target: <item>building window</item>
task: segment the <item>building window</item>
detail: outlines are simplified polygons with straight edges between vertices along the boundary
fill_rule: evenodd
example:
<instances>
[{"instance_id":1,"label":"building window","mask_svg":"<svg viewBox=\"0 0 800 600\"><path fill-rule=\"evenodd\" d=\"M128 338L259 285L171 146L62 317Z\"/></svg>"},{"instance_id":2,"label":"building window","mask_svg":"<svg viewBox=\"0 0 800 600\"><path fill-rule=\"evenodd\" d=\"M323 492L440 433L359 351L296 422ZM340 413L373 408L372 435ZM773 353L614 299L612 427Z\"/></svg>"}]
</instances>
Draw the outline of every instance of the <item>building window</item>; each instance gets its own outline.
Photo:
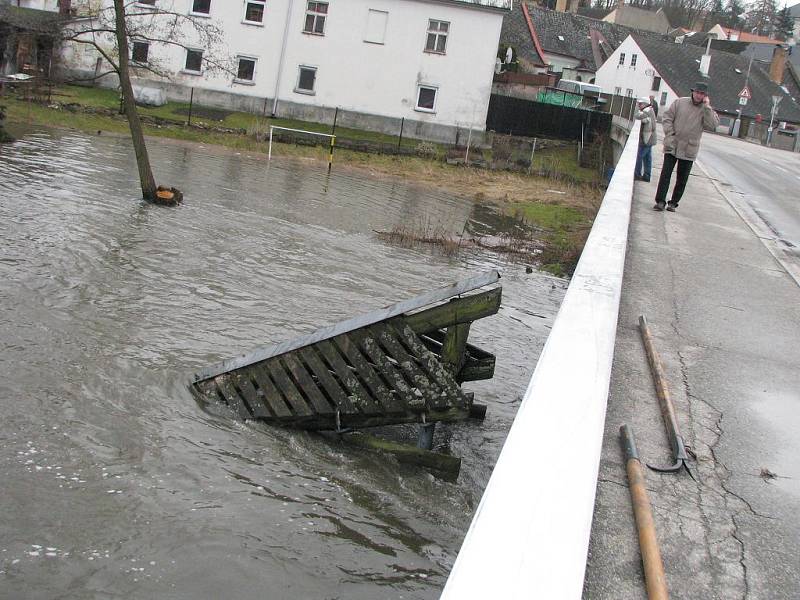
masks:
<instances>
[{"instance_id":1,"label":"building window","mask_svg":"<svg viewBox=\"0 0 800 600\"><path fill-rule=\"evenodd\" d=\"M245 83L250 84L254 83L255 70L256 64L256 59L249 57L240 57L238 59L238 66L235 81L239 83Z\"/></svg>"},{"instance_id":2,"label":"building window","mask_svg":"<svg viewBox=\"0 0 800 600\"><path fill-rule=\"evenodd\" d=\"M244 22L252 24L263 24L263 21L265 9L265 0L247 0L245 3L245 9Z\"/></svg>"},{"instance_id":3,"label":"building window","mask_svg":"<svg viewBox=\"0 0 800 600\"><path fill-rule=\"evenodd\" d=\"M307 4L306 17L303 32L313 34L324 35L324 30L326 18L328 11L328 2L317 2L309 1Z\"/></svg>"},{"instance_id":4,"label":"building window","mask_svg":"<svg viewBox=\"0 0 800 600\"><path fill-rule=\"evenodd\" d=\"M416 110L428 112L435 112L435 105L438 88L429 86L418 86L418 95L416 105Z\"/></svg>"},{"instance_id":5,"label":"building window","mask_svg":"<svg viewBox=\"0 0 800 600\"><path fill-rule=\"evenodd\" d=\"M315 93L315 82L317 69L314 67L304 66L300 66L297 84L295 90L296 93L313 94Z\"/></svg>"},{"instance_id":6,"label":"building window","mask_svg":"<svg viewBox=\"0 0 800 600\"><path fill-rule=\"evenodd\" d=\"M660 105L662 106L666 105L667 99L667 92L662 92L660 101Z\"/></svg>"},{"instance_id":7,"label":"building window","mask_svg":"<svg viewBox=\"0 0 800 600\"><path fill-rule=\"evenodd\" d=\"M427 32L425 51L428 52L445 54L446 49L447 36L449 31L449 22L434 20L429 20L429 26Z\"/></svg>"},{"instance_id":8,"label":"building window","mask_svg":"<svg viewBox=\"0 0 800 600\"><path fill-rule=\"evenodd\" d=\"M145 42L133 41L132 43L131 60L136 63L142 64L146 64L148 61L149 47L149 43Z\"/></svg>"},{"instance_id":9,"label":"building window","mask_svg":"<svg viewBox=\"0 0 800 600\"><path fill-rule=\"evenodd\" d=\"M632 54L631 57L630 67L635 67L637 62L638 56L637 54Z\"/></svg>"},{"instance_id":10,"label":"building window","mask_svg":"<svg viewBox=\"0 0 800 600\"><path fill-rule=\"evenodd\" d=\"M366 29L364 37L364 41L369 43L384 44L388 17L388 12L379 10L369 9L367 19Z\"/></svg>"},{"instance_id":11,"label":"building window","mask_svg":"<svg viewBox=\"0 0 800 600\"><path fill-rule=\"evenodd\" d=\"M625 53L620 53L619 58L619 65L624 65L625 63Z\"/></svg>"},{"instance_id":12,"label":"building window","mask_svg":"<svg viewBox=\"0 0 800 600\"><path fill-rule=\"evenodd\" d=\"M203 50L195 50L187 49L187 52L184 70L193 73L202 73L202 60Z\"/></svg>"},{"instance_id":13,"label":"building window","mask_svg":"<svg viewBox=\"0 0 800 600\"><path fill-rule=\"evenodd\" d=\"M582 82L582 77L579 75L577 75L575 80L579 82Z\"/></svg>"},{"instance_id":14,"label":"building window","mask_svg":"<svg viewBox=\"0 0 800 600\"><path fill-rule=\"evenodd\" d=\"M192 0L192 8L191 12L194 14L203 15L210 15L210 10L211 0Z\"/></svg>"},{"instance_id":15,"label":"building window","mask_svg":"<svg viewBox=\"0 0 800 600\"><path fill-rule=\"evenodd\" d=\"M618 96L621 95L621 87L615 87L614 92L614 94Z\"/></svg>"},{"instance_id":16,"label":"building window","mask_svg":"<svg viewBox=\"0 0 800 600\"><path fill-rule=\"evenodd\" d=\"M653 92L654 91L659 91L661 82L661 77L658 76L654 76L651 88Z\"/></svg>"},{"instance_id":17,"label":"building window","mask_svg":"<svg viewBox=\"0 0 800 600\"><path fill-rule=\"evenodd\" d=\"M628 97L632 97L633 95L633 89L629 88L627 89L626 90L626 96Z\"/></svg>"}]
</instances>

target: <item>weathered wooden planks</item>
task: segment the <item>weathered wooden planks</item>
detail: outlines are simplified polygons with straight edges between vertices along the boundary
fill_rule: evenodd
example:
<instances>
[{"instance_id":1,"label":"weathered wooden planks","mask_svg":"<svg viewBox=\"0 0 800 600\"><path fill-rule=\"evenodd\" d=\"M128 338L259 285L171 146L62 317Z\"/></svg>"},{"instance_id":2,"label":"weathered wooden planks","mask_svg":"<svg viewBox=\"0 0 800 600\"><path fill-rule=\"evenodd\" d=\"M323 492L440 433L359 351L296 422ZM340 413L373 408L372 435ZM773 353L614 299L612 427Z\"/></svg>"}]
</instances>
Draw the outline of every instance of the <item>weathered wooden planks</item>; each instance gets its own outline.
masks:
<instances>
[{"instance_id":1,"label":"weathered wooden planks","mask_svg":"<svg viewBox=\"0 0 800 600\"><path fill-rule=\"evenodd\" d=\"M336 429L469 418L473 395L464 393L459 386L460 381L491 376L494 366L494 356L466 343L472 320L497 313L502 291L498 288L459 298L421 310L425 306L497 280L497 272L492 272L322 330L206 369L196 375L190 387L201 401L226 403L241 419L257 419L276 424L311 429ZM401 309L418 311L404 315Z\"/></svg>"}]
</instances>

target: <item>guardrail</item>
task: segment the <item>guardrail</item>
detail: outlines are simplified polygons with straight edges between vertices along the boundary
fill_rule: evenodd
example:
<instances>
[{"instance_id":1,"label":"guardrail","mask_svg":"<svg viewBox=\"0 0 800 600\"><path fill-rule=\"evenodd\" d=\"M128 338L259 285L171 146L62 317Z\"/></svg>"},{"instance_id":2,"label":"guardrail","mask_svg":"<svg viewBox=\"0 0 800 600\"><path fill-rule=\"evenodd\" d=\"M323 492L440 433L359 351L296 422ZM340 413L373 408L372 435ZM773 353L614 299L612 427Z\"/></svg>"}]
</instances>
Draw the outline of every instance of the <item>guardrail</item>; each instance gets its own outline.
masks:
<instances>
[{"instance_id":1,"label":"guardrail","mask_svg":"<svg viewBox=\"0 0 800 600\"><path fill-rule=\"evenodd\" d=\"M540 598L550 600L581 598L594 505L623 274L640 122L635 123L625 146L560 309L496 465L444 589L441 600L467 600Z\"/></svg>"}]
</instances>

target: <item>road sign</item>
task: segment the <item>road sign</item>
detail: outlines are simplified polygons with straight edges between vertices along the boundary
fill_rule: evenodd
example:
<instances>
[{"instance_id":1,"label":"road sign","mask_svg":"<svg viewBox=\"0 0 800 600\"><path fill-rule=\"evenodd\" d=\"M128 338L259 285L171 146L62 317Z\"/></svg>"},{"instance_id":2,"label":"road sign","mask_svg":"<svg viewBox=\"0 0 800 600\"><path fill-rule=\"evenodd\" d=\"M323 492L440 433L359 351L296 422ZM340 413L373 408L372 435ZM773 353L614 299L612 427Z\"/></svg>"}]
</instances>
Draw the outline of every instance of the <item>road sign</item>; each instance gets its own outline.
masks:
<instances>
[{"instance_id":1,"label":"road sign","mask_svg":"<svg viewBox=\"0 0 800 600\"><path fill-rule=\"evenodd\" d=\"M745 86L738 94L739 98L751 99L752 98L752 94L750 89L749 86Z\"/></svg>"},{"instance_id":2,"label":"road sign","mask_svg":"<svg viewBox=\"0 0 800 600\"><path fill-rule=\"evenodd\" d=\"M747 104L748 100L748 98L746 97L739 97L739 104L743 106Z\"/></svg>"}]
</instances>

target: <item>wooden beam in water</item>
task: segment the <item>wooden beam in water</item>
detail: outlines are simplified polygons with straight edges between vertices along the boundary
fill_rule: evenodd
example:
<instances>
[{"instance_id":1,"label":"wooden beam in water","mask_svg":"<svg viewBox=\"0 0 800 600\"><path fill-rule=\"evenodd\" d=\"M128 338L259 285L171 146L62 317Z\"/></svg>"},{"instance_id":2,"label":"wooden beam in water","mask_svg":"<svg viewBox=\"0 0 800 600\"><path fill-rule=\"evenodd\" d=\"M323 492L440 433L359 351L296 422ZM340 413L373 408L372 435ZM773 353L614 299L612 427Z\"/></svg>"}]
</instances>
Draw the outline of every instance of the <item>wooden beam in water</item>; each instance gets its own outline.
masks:
<instances>
[{"instance_id":1,"label":"wooden beam in water","mask_svg":"<svg viewBox=\"0 0 800 600\"><path fill-rule=\"evenodd\" d=\"M484 292L460 298L453 299L446 303L409 315L405 315L405 321L416 334L425 334L457 324L468 323L498 313L501 304L502 294L502 288L497 288Z\"/></svg>"},{"instance_id":2,"label":"wooden beam in water","mask_svg":"<svg viewBox=\"0 0 800 600\"><path fill-rule=\"evenodd\" d=\"M460 384L459 374L465 362L465 353L471 322L448 326L441 352L441 360L443 364L453 375Z\"/></svg>"},{"instance_id":3,"label":"wooden beam in water","mask_svg":"<svg viewBox=\"0 0 800 600\"><path fill-rule=\"evenodd\" d=\"M396 457L399 462L409 464L426 467L458 476L461 464L461 459L453 456L421 449L417 447L388 440L363 433L345 435L342 439L346 442L360 447L389 453Z\"/></svg>"}]
</instances>

